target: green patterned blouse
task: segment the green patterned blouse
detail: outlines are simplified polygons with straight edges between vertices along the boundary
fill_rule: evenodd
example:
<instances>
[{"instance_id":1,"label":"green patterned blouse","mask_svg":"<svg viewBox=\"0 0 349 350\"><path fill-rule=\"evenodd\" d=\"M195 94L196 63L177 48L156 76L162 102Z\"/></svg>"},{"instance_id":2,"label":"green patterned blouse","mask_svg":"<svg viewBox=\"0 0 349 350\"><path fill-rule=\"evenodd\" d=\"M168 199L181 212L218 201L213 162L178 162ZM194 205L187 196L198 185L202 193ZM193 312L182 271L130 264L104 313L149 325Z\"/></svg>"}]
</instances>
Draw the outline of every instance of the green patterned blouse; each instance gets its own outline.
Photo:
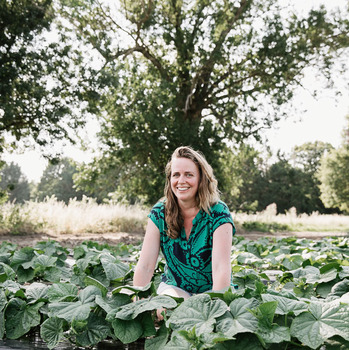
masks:
<instances>
[{"instance_id":1,"label":"green patterned blouse","mask_svg":"<svg viewBox=\"0 0 349 350\"><path fill-rule=\"evenodd\" d=\"M152 209L148 217L153 221L160 231L160 247L166 261L165 270L161 280L167 284L176 286L190 293L201 293L212 289L212 250L213 234L218 227L225 223L231 223L233 227L233 234L235 234L235 227L229 210L227 206L224 202L220 201L211 207L210 215L201 209L193 221L193 226L188 240L187 241L184 227L177 239L170 239L166 233L167 229L167 225L165 221L165 207L164 202L159 201Z\"/></svg>"}]
</instances>

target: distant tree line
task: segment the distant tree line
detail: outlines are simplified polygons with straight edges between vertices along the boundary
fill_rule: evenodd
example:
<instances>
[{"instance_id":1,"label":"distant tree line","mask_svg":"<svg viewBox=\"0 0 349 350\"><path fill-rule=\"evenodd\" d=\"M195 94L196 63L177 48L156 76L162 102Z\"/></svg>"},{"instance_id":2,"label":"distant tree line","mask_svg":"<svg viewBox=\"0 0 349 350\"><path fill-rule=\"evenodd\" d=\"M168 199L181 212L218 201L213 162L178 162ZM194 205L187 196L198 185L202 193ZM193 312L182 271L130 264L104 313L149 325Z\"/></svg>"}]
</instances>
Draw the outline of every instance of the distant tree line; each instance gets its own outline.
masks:
<instances>
[{"instance_id":1,"label":"distant tree line","mask_svg":"<svg viewBox=\"0 0 349 350\"><path fill-rule=\"evenodd\" d=\"M300 213L349 213L348 179L349 163L349 146L345 143L337 149L333 148L329 143L315 142L296 146L289 157L279 153L272 164L251 146L244 145L235 150L222 156L225 164L224 173L226 180L221 188L222 197L233 211L241 211L251 213L264 210L271 202L276 204L278 213L285 213L293 207ZM67 204L72 197L81 200L83 195L95 198L99 203L113 200L126 201L127 192L118 187L117 180L119 173L112 174L101 181L86 180L83 166L68 158L63 158L60 162L47 165L38 184L29 184L18 165L11 163L4 166L0 173L1 178L0 187L8 192L8 201L14 201L18 203L31 199L41 201L48 197L53 196ZM136 193L130 202L143 201Z\"/></svg>"}]
</instances>

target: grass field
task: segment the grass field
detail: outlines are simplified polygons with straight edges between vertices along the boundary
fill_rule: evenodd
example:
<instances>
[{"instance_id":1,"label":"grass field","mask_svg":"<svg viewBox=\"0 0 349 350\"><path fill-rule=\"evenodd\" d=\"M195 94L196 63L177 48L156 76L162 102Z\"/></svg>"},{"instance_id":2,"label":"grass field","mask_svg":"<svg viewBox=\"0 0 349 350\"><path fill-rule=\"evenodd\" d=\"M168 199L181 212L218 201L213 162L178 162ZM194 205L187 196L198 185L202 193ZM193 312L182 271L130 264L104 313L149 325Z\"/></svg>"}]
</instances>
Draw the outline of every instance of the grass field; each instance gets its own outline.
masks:
<instances>
[{"instance_id":1,"label":"grass field","mask_svg":"<svg viewBox=\"0 0 349 350\"><path fill-rule=\"evenodd\" d=\"M81 201L73 200L67 205L52 198L50 198L43 202L29 202L22 204L7 203L0 206L0 234L52 233L59 234L105 233L114 232L144 232L148 213L150 208L143 207L139 205L128 206L119 204L97 204L94 200L87 198ZM273 203L263 211L255 214L232 213L234 220L239 230L269 232L292 231L344 232L349 232L349 216L341 215L322 215L315 213L310 215L304 214L297 214L293 208L286 214L276 214L276 208Z\"/></svg>"}]
</instances>

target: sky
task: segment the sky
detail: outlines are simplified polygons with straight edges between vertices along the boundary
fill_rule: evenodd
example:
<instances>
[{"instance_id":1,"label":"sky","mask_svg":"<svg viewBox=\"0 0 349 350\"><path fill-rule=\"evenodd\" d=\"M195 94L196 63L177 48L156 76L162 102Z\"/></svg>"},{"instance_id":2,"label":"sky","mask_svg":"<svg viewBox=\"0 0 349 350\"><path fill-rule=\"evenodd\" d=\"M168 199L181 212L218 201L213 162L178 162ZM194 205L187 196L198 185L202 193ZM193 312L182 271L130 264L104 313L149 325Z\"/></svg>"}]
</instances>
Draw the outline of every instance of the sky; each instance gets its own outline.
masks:
<instances>
[{"instance_id":1,"label":"sky","mask_svg":"<svg viewBox=\"0 0 349 350\"><path fill-rule=\"evenodd\" d=\"M308 142L321 141L330 143L335 147L339 146L341 142L341 134L346 125L346 117L349 113L349 91L348 87L349 75L343 80L340 79L336 82L340 88L342 95L336 97L333 90L322 90L317 98L312 97L307 89L319 85L316 77L310 74L303 81L305 88L298 91L292 103L299 111L285 120L281 121L270 130L264 132L264 136L272 150L275 152L279 150L287 154L296 146ZM12 161L20 165L23 172L30 181L39 182L41 176L47 165L47 161L37 152L31 150L21 154L16 153L4 155L3 159L8 162ZM80 162L89 162L93 157L90 153L82 151L77 147L70 146L66 146L61 148L65 155L74 159ZM316 6L321 2L318 0L280 0L285 3L292 3L297 10L301 11L308 11L312 6ZM95 132L98 128L97 122L89 122L86 137L92 148L99 148L94 137ZM336 6L340 6L344 7L348 2L347 0L321 0L329 9Z\"/></svg>"}]
</instances>

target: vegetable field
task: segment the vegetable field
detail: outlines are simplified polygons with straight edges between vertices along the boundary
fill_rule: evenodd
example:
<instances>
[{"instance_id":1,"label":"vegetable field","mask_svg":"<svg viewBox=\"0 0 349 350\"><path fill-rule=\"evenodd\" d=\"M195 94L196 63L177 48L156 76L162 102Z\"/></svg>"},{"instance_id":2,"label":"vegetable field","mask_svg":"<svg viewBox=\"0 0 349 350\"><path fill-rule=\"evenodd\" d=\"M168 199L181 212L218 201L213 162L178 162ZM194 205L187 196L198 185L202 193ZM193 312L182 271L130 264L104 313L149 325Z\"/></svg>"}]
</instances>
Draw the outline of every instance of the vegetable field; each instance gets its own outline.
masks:
<instances>
[{"instance_id":1,"label":"vegetable field","mask_svg":"<svg viewBox=\"0 0 349 350\"><path fill-rule=\"evenodd\" d=\"M117 341L127 344L142 340L146 349L159 349L178 350L191 349L244 350L281 349L285 350L298 349L342 350L349 349L349 237L329 238L317 241L293 238L248 240L238 236L234 241L232 253L233 282L240 288L193 296L185 301L167 296L156 295L156 287L164 267L163 259L159 259L153 281L143 289L132 287L133 270L141 247L121 244L114 246L101 245L95 242L88 241L70 250L53 241L40 242L36 246L18 249L15 244L3 242L0 248L0 339L18 339L37 331L50 348L55 348L60 342L68 340L80 347L92 347L104 340ZM159 308L167 309L163 322L156 320L154 311Z\"/></svg>"}]
</instances>

